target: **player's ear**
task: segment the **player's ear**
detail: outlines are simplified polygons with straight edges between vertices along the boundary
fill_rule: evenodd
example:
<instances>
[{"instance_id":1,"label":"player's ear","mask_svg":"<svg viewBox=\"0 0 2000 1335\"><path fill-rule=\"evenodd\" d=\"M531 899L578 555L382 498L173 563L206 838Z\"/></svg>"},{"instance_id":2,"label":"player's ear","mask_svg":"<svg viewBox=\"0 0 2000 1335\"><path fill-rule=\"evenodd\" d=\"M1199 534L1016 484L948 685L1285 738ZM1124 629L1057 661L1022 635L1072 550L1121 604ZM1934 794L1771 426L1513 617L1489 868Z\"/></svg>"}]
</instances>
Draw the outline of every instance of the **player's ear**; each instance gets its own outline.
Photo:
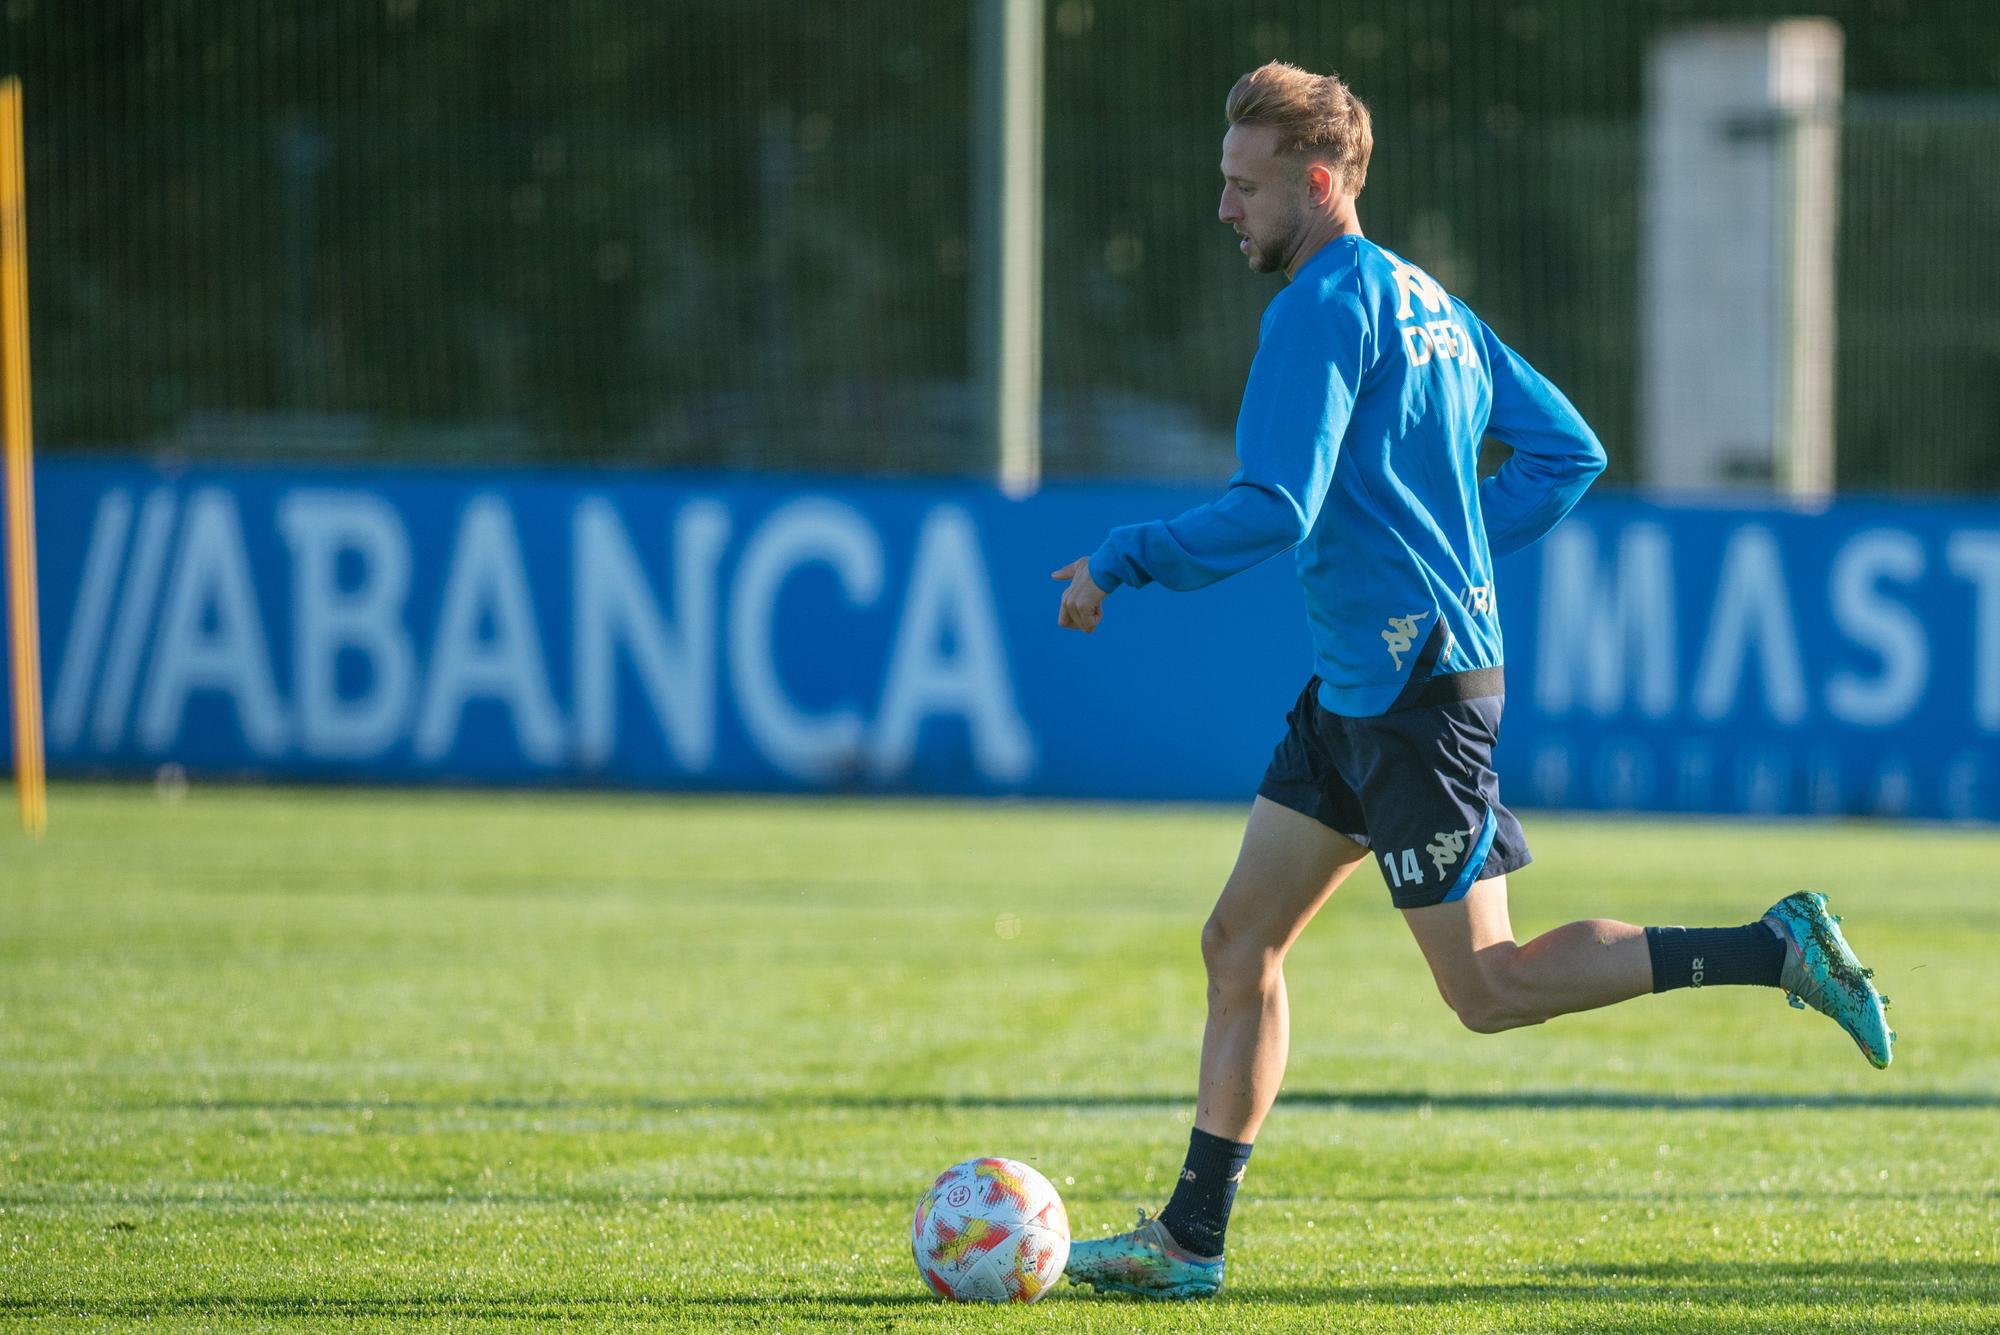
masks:
<instances>
[{"instance_id":1,"label":"player's ear","mask_svg":"<svg viewBox=\"0 0 2000 1335\"><path fill-rule=\"evenodd\" d=\"M1322 163L1314 163L1309 167L1307 176L1308 198L1313 205L1323 205L1330 201L1336 189L1336 183L1332 169Z\"/></svg>"}]
</instances>

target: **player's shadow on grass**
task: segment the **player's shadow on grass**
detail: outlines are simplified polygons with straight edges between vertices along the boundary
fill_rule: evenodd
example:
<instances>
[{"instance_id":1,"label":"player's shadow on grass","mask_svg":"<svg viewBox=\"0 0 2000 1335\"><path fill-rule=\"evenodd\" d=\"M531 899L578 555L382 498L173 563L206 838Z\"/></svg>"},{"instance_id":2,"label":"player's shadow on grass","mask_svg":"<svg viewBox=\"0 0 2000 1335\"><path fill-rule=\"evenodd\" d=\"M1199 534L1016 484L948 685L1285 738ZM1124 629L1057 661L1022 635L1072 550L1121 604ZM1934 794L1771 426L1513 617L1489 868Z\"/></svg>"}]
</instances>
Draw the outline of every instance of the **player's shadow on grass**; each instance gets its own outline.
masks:
<instances>
[{"instance_id":1,"label":"player's shadow on grass","mask_svg":"<svg viewBox=\"0 0 2000 1335\"><path fill-rule=\"evenodd\" d=\"M981 1110L1145 1109L1183 1107L1191 1100L1190 1092L1064 1093L1002 1095L817 1093L805 1092L750 1096L520 1098L332 1099L213 1099L142 1105L188 1111L331 1112L456 1110L542 1113L623 1110L651 1112L842 1110L897 1112L948 1109ZM1606 1089L1566 1089L1483 1092L1400 1090L1285 1090L1279 1099L1287 1108L1344 1108L1365 1111L1609 1110L1667 1112L1838 1110L1855 1109L2000 1110L2000 1091L1854 1091L1823 1093L1760 1091L1681 1095Z\"/></svg>"},{"instance_id":2,"label":"player's shadow on grass","mask_svg":"<svg viewBox=\"0 0 2000 1335\"><path fill-rule=\"evenodd\" d=\"M798 1319L804 1307L822 1314L842 1308L940 1308L940 1300L915 1285L909 1292L867 1293L784 1292L768 1296L706 1295L678 1296L551 1294L330 1297L310 1293L256 1295L192 1294L151 1298L43 1298L0 1295L0 1318L48 1318L142 1320L200 1317L225 1320L379 1320L452 1323L468 1320L524 1323L538 1329L586 1314L595 1321L619 1314L656 1321L675 1314L711 1310L732 1310L742 1315L768 1311L772 1318Z\"/></svg>"},{"instance_id":3,"label":"player's shadow on grass","mask_svg":"<svg viewBox=\"0 0 2000 1335\"><path fill-rule=\"evenodd\" d=\"M1871 1261L1830 1261L1825 1263L1714 1261L1562 1266L1524 1272L1519 1280L1498 1279L1457 1284L1401 1284L1351 1283L1261 1286L1250 1280L1229 1290L1238 1301L1282 1304L1409 1306L1476 1304L1554 1306L1583 1301L1594 1306L1633 1304L1630 1323L1593 1309L1591 1331L1659 1330L1659 1304L1672 1303L1715 1314L1731 1308L1829 1309L1848 1317L1870 1312L1894 1329L1900 1306L1962 1303L1982 1309L2000 1289L2000 1263L1981 1261ZM1703 1329L1772 1329L1753 1319L1748 1323L1704 1323Z\"/></svg>"},{"instance_id":4,"label":"player's shadow on grass","mask_svg":"<svg viewBox=\"0 0 2000 1335\"><path fill-rule=\"evenodd\" d=\"M1693 1111L1851 1109L2000 1109L2000 1092L1966 1091L1856 1091L1824 1093L1757 1091L1683 1095L1603 1089L1570 1089L1497 1092L1326 1090L1285 1090L1278 1098L1283 1107L1335 1107L1396 1112L1421 1109L1479 1111L1514 1110L1616 1110L1664 1112ZM1017 1109L1076 1107L1130 1107L1179 1106L1190 1101L1187 1092L1147 1095L950 1096L933 1099L880 1100L868 1095L851 1100L854 1105L872 1107L951 1107ZM846 1107L849 1101L834 1097L815 1101Z\"/></svg>"}]
</instances>

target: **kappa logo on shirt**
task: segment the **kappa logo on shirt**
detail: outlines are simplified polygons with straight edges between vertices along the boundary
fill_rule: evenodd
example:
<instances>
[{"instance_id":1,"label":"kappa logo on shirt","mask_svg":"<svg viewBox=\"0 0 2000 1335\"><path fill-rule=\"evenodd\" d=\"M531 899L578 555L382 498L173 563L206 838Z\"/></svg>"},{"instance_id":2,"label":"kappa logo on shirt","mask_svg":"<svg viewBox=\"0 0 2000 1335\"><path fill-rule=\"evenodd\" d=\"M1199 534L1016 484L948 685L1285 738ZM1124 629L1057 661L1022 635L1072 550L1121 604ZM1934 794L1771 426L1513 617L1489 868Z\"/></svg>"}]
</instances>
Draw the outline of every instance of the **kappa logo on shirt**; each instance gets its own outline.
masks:
<instances>
[{"instance_id":1,"label":"kappa logo on shirt","mask_svg":"<svg viewBox=\"0 0 2000 1335\"><path fill-rule=\"evenodd\" d=\"M1429 611L1422 611L1406 616L1389 618L1388 628L1381 633L1397 670L1400 672L1402 655L1409 651L1417 634L1417 623L1430 615Z\"/></svg>"}]
</instances>

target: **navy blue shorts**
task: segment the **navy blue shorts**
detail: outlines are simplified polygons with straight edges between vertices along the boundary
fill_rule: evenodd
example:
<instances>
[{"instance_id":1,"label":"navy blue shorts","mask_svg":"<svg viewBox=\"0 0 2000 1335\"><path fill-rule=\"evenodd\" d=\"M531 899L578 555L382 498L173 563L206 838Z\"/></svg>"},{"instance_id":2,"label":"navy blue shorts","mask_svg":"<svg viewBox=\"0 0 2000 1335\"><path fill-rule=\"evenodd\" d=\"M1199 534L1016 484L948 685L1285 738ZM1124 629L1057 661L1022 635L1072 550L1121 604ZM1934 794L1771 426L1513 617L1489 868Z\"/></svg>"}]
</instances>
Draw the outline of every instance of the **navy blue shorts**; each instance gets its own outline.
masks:
<instances>
[{"instance_id":1,"label":"navy blue shorts","mask_svg":"<svg viewBox=\"0 0 2000 1335\"><path fill-rule=\"evenodd\" d=\"M1314 819L1373 851L1397 908L1419 908L1460 899L1479 880L1515 871L1532 860L1519 822L1500 801L1492 757L1505 697L1497 693L1433 704L1421 702L1380 715L1353 717L1329 713L1319 703L1316 677L1308 683L1288 717L1289 727L1258 789L1259 795ZM1498 671L1481 678L1498 687Z\"/></svg>"}]
</instances>

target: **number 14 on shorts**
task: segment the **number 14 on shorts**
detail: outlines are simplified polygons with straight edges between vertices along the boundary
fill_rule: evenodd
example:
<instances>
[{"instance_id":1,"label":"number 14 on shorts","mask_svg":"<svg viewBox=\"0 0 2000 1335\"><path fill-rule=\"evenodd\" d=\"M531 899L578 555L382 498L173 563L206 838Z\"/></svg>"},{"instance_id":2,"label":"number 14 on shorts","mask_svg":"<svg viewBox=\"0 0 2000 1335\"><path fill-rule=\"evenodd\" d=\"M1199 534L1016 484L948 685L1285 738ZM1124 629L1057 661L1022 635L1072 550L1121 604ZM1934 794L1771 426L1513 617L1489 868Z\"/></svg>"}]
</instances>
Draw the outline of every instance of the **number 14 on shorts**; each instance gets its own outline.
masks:
<instances>
[{"instance_id":1,"label":"number 14 on shorts","mask_svg":"<svg viewBox=\"0 0 2000 1335\"><path fill-rule=\"evenodd\" d=\"M1393 889L1424 884L1425 878L1417 858L1417 849L1411 848L1398 851L1384 852L1381 856L1385 878Z\"/></svg>"}]
</instances>

